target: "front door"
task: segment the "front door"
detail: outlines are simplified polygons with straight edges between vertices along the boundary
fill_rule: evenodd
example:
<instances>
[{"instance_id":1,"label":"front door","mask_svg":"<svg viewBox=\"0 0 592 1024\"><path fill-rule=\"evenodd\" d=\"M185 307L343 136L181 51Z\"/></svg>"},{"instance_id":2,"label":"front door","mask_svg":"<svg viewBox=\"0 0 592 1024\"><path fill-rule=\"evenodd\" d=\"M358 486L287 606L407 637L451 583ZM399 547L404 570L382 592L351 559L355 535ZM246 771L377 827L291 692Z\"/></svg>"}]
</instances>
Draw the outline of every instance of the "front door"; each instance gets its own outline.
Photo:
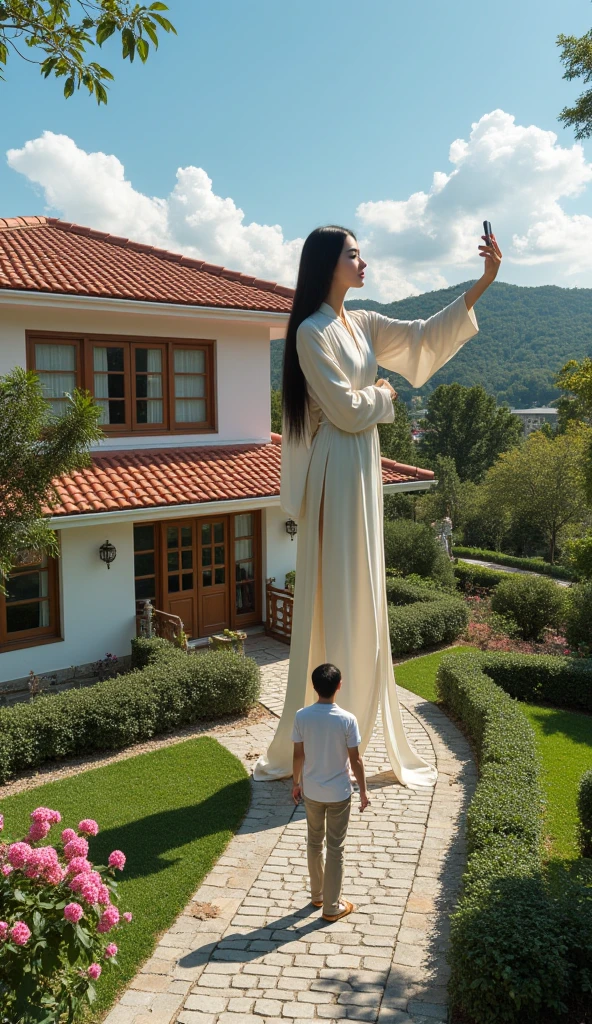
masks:
<instances>
[{"instance_id":1,"label":"front door","mask_svg":"<svg viewBox=\"0 0 592 1024\"><path fill-rule=\"evenodd\" d=\"M228 517L200 518L197 523L199 572L198 589L200 635L205 636L218 632L229 625L228 521Z\"/></svg>"},{"instance_id":2,"label":"front door","mask_svg":"<svg viewBox=\"0 0 592 1024\"><path fill-rule=\"evenodd\" d=\"M187 520L178 524L164 524L162 530L162 544L164 564L163 578L164 582L164 610L181 618L186 632L189 638L198 636L198 608L196 558L196 536L195 521Z\"/></svg>"}]
</instances>

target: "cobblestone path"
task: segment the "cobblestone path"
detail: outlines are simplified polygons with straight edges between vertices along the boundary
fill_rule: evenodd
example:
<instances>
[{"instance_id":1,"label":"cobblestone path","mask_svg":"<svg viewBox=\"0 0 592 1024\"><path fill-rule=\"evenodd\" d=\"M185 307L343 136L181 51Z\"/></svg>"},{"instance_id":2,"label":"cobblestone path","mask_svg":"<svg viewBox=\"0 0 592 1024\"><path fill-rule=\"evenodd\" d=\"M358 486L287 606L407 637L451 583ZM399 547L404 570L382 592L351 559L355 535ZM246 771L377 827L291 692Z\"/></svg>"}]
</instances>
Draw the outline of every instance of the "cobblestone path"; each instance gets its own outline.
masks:
<instances>
[{"instance_id":1,"label":"cobblestone path","mask_svg":"<svg viewBox=\"0 0 592 1024\"><path fill-rule=\"evenodd\" d=\"M365 757L372 805L361 815L355 802L347 841L344 895L356 904L357 911L341 922L326 924L309 902L304 812L291 802L291 782L253 783L252 804L243 824L190 903L158 944L156 950L107 1017L107 1024L286 1024L301 1021L353 1020L391 1024L431 1024L448 1020L446 1006L448 915L455 904L465 860L464 817L477 777L467 742L436 706L399 687L405 726L413 746L439 769L434 790L409 790L396 782L386 758L379 722ZM248 641L248 653L262 665L262 702L277 715L281 712L288 668L288 647L257 635ZM215 735L250 768L269 742L274 727L264 723ZM202 903L218 907L218 916L203 921L194 915Z\"/></svg>"}]
</instances>

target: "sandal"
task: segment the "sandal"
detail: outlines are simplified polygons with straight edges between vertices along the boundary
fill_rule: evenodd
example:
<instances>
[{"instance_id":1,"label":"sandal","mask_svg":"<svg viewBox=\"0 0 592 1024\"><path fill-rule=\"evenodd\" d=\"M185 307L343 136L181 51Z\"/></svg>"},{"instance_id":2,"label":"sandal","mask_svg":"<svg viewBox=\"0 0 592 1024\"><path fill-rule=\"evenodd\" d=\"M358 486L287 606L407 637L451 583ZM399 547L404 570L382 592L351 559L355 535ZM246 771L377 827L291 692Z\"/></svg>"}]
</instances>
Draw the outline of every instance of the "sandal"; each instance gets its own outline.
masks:
<instances>
[{"instance_id":1,"label":"sandal","mask_svg":"<svg viewBox=\"0 0 592 1024\"><path fill-rule=\"evenodd\" d=\"M320 909L323 905L323 900L318 901L312 900L311 899L311 904L315 907Z\"/></svg>"},{"instance_id":2,"label":"sandal","mask_svg":"<svg viewBox=\"0 0 592 1024\"><path fill-rule=\"evenodd\" d=\"M335 922L348 915L356 909L353 903L346 900L344 900L339 903L344 906L344 909L335 915L329 915L323 914L322 918L329 922Z\"/></svg>"}]
</instances>

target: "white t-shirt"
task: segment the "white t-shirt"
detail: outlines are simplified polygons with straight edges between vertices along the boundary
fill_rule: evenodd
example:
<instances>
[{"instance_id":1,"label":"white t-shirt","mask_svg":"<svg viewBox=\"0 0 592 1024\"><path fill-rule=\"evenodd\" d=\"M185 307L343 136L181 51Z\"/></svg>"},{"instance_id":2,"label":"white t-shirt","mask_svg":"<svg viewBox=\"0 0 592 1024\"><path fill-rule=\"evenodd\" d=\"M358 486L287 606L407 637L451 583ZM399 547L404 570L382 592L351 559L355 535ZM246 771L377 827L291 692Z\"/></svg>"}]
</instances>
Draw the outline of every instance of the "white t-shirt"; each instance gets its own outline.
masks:
<instances>
[{"instance_id":1,"label":"white t-shirt","mask_svg":"<svg viewBox=\"0 0 592 1024\"><path fill-rule=\"evenodd\" d=\"M293 742L303 742L305 756L302 782L303 794L311 800L330 803L345 801L353 792L348 769L348 750L357 747L361 741L356 717L335 704L317 702L299 710L295 717L292 738Z\"/></svg>"}]
</instances>

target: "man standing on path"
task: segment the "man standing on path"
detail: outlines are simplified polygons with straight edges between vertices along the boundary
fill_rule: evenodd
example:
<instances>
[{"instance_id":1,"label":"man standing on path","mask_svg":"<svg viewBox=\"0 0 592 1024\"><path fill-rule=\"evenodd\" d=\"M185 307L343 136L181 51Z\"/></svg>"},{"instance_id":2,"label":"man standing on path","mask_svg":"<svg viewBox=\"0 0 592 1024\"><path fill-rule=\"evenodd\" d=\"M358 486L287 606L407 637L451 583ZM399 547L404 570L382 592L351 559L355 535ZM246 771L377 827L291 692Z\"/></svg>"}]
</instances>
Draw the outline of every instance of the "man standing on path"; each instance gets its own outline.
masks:
<instances>
[{"instance_id":1,"label":"man standing on path","mask_svg":"<svg viewBox=\"0 0 592 1024\"><path fill-rule=\"evenodd\" d=\"M360 811L364 810L369 804L363 762L358 749L361 740L356 717L338 706L334 699L341 686L341 673L333 664L322 664L312 672L312 684L318 696L317 702L299 710L295 717L292 738L294 745L293 768L293 798L296 805L303 797L307 821L307 853L313 906L323 907L323 919L333 923L356 909L353 904L341 898L344 867L344 848L350 814L353 789L348 768L349 764L360 789ZM323 843L326 836L326 860L323 862Z\"/></svg>"}]
</instances>

